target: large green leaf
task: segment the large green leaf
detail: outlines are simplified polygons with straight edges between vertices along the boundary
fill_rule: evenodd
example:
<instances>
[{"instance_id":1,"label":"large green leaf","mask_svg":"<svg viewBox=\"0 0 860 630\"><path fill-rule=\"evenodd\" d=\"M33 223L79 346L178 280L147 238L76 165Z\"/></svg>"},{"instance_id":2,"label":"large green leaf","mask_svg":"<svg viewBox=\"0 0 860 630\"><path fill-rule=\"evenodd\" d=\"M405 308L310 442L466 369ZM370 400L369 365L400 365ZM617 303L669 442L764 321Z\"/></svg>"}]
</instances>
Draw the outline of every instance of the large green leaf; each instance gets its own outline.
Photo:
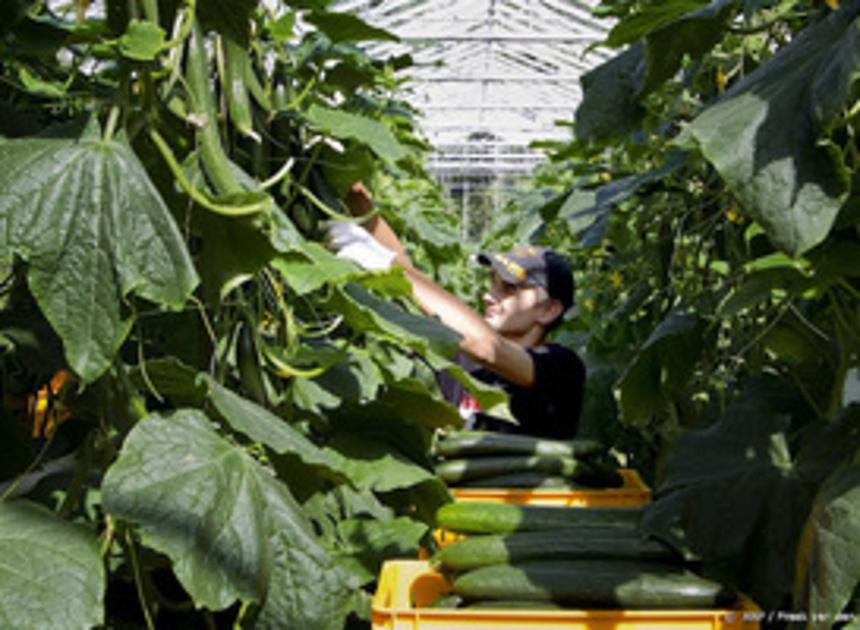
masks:
<instances>
[{"instance_id":1,"label":"large green leaf","mask_svg":"<svg viewBox=\"0 0 860 630\"><path fill-rule=\"evenodd\" d=\"M39 505L23 500L0 501L0 626L20 630L40 630L44 628L91 628L102 624L104 611L105 573L96 536L83 526L66 521Z\"/></svg>"},{"instance_id":2,"label":"large green leaf","mask_svg":"<svg viewBox=\"0 0 860 630\"><path fill-rule=\"evenodd\" d=\"M718 170L750 216L763 226L774 244L790 255L799 255L824 240L848 194L847 175L842 156L827 146L825 135L834 117L848 101L860 67L860 40L857 17L860 5L854 2L805 30L767 62L734 86L719 102L707 109L692 122L687 132Z\"/></svg>"},{"instance_id":3,"label":"large green leaf","mask_svg":"<svg viewBox=\"0 0 860 630\"><path fill-rule=\"evenodd\" d=\"M365 273L349 261L339 258L316 243L308 242L298 249L286 253L279 256L272 261L272 265L283 275L290 288L300 295L304 295L320 288L330 283L338 284L357 278Z\"/></svg>"},{"instance_id":4,"label":"large green leaf","mask_svg":"<svg viewBox=\"0 0 860 630\"><path fill-rule=\"evenodd\" d=\"M625 423L634 425L646 422L662 411L666 403L679 395L683 395L683 387L693 375L693 369L702 351L701 335L704 327L700 318L691 314L671 313L653 332L626 370L619 383L622 417Z\"/></svg>"},{"instance_id":5,"label":"large green leaf","mask_svg":"<svg viewBox=\"0 0 860 630\"><path fill-rule=\"evenodd\" d=\"M264 487L264 497L269 523L268 553L272 564L267 595L253 627L277 630L284 628L318 628L322 630L342 630L354 591L358 588L357 582L346 575L319 543L305 523L305 517L285 486L268 477L268 482Z\"/></svg>"},{"instance_id":6,"label":"large green leaf","mask_svg":"<svg viewBox=\"0 0 860 630\"><path fill-rule=\"evenodd\" d=\"M762 377L751 382L721 420L706 429L690 432L679 441L671 453L664 484L658 489L658 499L646 509L642 530L665 540L690 557L704 558L707 568L728 577L764 609L779 607L791 592L795 552L817 488L840 463L852 455L860 445L857 410L842 417L838 422L812 422L798 438L791 431L792 424L809 420L810 410L785 382L775 377Z\"/></svg>"},{"instance_id":7,"label":"large green leaf","mask_svg":"<svg viewBox=\"0 0 860 630\"><path fill-rule=\"evenodd\" d=\"M802 536L798 554L798 571L794 599L796 609L810 611L812 617L806 627L810 630L828 630L849 601L860 580L860 554L858 554L857 541L860 537L860 467L856 461L837 469L823 485L816 498Z\"/></svg>"},{"instance_id":8,"label":"large green leaf","mask_svg":"<svg viewBox=\"0 0 860 630\"><path fill-rule=\"evenodd\" d=\"M636 194L642 187L666 177L680 168L685 162L685 156L679 152L674 152L667 156L666 164L661 168L639 175L619 179L592 190L574 189L567 197L557 212L559 218L565 220L573 233L582 235L582 246L589 247L598 245L605 233L610 212L619 204ZM545 213L544 218L550 220L554 217Z\"/></svg>"},{"instance_id":9,"label":"large green leaf","mask_svg":"<svg viewBox=\"0 0 860 630\"><path fill-rule=\"evenodd\" d=\"M93 381L108 367L132 324L122 302L131 293L172 308L180 308L198 280L174 219L133 151L121 135L106 141L101 138L97 122L93 119L79 138L53 137L28 138L0 142L0 254L5 260L15 254L29 262L27 277L33 296L63 341L69 365L86 381Z\"/></svg>"},{"instance_id":10,"label":"large green leaf","mask_svg":"<svg viewBox=\"0 0 860 630\"><path fill-rule=\"evenodd\" d=\"M643 85L646 65L643 45L637 44L582 76L583 98L575 113L575 135L577 139L598 141L621 137L637 127L644 113L636 98Z\"/></svg>"},{"instance_id":11,"label":"large green leaf","mask_svg":"<svg viewBox=\"0 0 860 630\"><path fill-rule=\"evenodd\" d=\"M238 600L263 602L264 619L276 610L281 627L338 627L335 622L320 624L319 619L331 620L343 607L345 585L327 553L319 546L309 522L284 485L273 477L270 471L216 432L215 427L200 411L180 410L167 416L151 415L140 421L127 437L119 457L106 474L103 485L104 507L115 516L139 525L145 544L170 556L177 577L198 605L219 610Z\"/></svg>"},{"instance_id":12,"label":"large green leaf","mask_svg":"<svg viewBox=\"0 0 860 630\"><path fill-rule=\"evenodd\" d=\"M385 393L385 403L401 411L404 417L410 421L431 429L440 428L458 428L462 426L462 418L456 408L441 397L435 383L431 384L432 389L420 380L415 378L408 378L389 385Z\"/></svg>"},{"instance_id":13,"label":"large green leaf","mask_svg":"<svg viewBox=\"0 0 860 630\"><path fill-rule=\"evenodd\" d=\"M390 491L395 489L413 486L434 478L434 474L426 468L417 464L392 445L386 442L368 439L348 432L340 432L326 449L332 456L341 460L343 468L352 480L359 488L380 492Z\"/></svg>"},{"instance_id":14,"label":"large green leaf","mask_svg":"<svg viewBox=\"0 0 860 630\"><path fill-rule=\"evenodd\" d=\"M435 319L407 312L395 304L378 297L366 289L354 283L350 283L341 289L334 289L329 305L343 315L348 323L357 331L370 331L395 343L401 344L423 354L431 351L448 358L454 357L458 350L460 336L455 332Z\"/></svg>"},{"instance_id":15,"label":"large green leaf","mask_svg":"<svg viewBox=\"0 0 860 630\"><path fill-rule=\"evenodd\" d=\"M348 353L345 358L329 368L321 375L313 379L298 378L293 380L291 389L294 403L299 408L322 415L326 409L335 409L351 403L363 403L374 399L383 381L379 365L364 351L353 348Z\"/></svg>"},{"instance_id":16,"label":"large green leaf","mask_svg":"<svg viewBox=\"0 0 860 630\"><path fill-rule=\"evenodd\" d=\"M638 42L649 34L668 26L684 15L701 9L708 5L709 0L664 0L657 3L643 3L636 13L619 21L610 31L604 43L608 46L615 48Z\"/></svg>"},{"instance_id":17,"label":"large green leaf","mask_svg":"<svg viewBox=\"0 0 860 630\"><path fill-rule=\"evenodd\" d=\"M340 563L350 567L351 573L361 576L363 584L369 583L377 578L382 562L388 559L417 557L420 539L424 536L428 529L426 525L405 516L383 521L373 519L355 518L342 521L337 525L337 532L342 544Z\"/></svg>"},{"instance_id":18,"label":"large green leaf","mask_svg":"<svg viewBox=\"0 0 860 630\"><path fill-rule=\"evenodd\" d=\"M208 394L208 398L215 409L233 429L270 448L278 454L294 454L302 461L311 466L320 467L337 476L342 476L342 472L337 462L284 420L266 409L219 384L207 374L200 374L197 381L203 384Z\"/></svg>"},{"instance_id":19,"label":"large green leaf","mask_svg":"<svg viewBox=\"0 0 860 630\"><path fill-rule=\"evenodd\" d=\"M737 0L714 0L709 5L686 14L664 26L649 33L646 38L647 74L640 98L676 74L680 68L685 57L699 58L721 40L725 33L725 25L737 6ZM675 4L689 4L689 1Z\"/></svg>"},{"instance_id":20,"label":"large green leaf","mask_svg":"<svg viewBox=\"0 0 860 630\"><path fill-rule=\"evenodd\" d=\"M368 146L381 158L390 164L394 164L408 155L409 151L401 144L385 124L377 120L357 114L324 107L317 105L312 105L305 115L309 124L313 127L340 139L354 139Z\"/></svg>"},{"instance_id":21,"label":"large green leaf","mask_svg":"<svg viewBox=\"0 0 860 630\"><path fill-rule=\"evenodd\" d=\"M396 42L400 41L399 37L392 32L370 25L354 15L347 13L325 12L313 12L304 18L327 35L335 43L376 40Z\"/></svg>"}]
</instances>

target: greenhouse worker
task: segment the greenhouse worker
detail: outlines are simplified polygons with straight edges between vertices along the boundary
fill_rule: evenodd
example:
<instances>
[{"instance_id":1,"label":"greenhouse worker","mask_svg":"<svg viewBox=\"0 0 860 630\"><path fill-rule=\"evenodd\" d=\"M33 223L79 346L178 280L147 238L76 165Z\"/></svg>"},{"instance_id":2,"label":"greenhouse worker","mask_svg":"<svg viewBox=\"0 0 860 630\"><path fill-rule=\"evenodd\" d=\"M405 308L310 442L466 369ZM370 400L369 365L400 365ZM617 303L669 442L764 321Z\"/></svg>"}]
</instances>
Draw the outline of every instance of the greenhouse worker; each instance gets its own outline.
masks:
<instances>
[{"instance_id":1,"label":"greenhouse worker","mask_svg":"<svg viewBox=\"0 0 860 630\"><path fill-rule=\"evenodd\" d=\"M329 222L329 244L338 256L349 259L367 270L384 270L395 264L403 268L419 305L428 315L436 317L462 336L459 361L476 379L499 386L508 393L511 412L519 425L482 414L475 400L463 386L446 373L439 375L440 386L446 399L458 407L470 427L568 440L575 436L581 410L585 381L585 366L575 351L546 341L547 333L560 323L564 314L573 303L574 285L571 269L561 254L535 247L519 247L508 253L481 253L477 260L493 269L493 282L484 295L484 316L481 315L412 266L398 237L381 216L375 215L365 222L366 229L354 223ZM370 194L359 181L346 196L347 204L356 216L366 215L374 208Z\"/></svg>"}]
</instances>

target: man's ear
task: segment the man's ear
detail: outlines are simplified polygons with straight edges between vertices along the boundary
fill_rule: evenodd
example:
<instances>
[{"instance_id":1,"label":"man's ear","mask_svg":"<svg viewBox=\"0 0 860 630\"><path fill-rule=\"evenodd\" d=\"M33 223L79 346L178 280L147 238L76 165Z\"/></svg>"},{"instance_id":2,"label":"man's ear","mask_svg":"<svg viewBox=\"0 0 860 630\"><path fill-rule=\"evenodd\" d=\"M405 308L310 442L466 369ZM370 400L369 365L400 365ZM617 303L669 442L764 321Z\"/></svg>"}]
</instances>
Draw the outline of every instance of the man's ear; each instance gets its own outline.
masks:
<instances>
[{"instance_id":1,"label":"man's ear","mask_svg":"<svg viewBox=\"0 0 860 630\"><path fill-rule=\"evenodd\" d=\"M547 301L542 313L538 319L539 323L545 326L552 322L563 313L564 309L561 303L557 300L552 298Z\"/></svg>"}]
</instances>

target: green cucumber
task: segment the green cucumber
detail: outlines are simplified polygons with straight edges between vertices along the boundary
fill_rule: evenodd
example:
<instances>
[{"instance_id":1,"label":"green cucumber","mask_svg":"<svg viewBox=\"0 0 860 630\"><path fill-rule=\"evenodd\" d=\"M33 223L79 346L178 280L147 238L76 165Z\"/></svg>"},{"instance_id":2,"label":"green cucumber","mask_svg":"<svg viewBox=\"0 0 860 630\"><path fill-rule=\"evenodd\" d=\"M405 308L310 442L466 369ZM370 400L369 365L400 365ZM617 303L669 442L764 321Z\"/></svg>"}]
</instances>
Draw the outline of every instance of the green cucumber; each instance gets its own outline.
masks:
<instances>
[{"instance_id":1,"label":"green cucumber","mask_svg":"<svg viewBox=\"0 0 860 630\"><path fill-rule=\"evenodd\" d=\"M656 541L644 541L631 529L615 527L574 527L559 530L517 532L507 535L489 535L473 536L453 542L438 553L434 559L448 569L460 571L496 564L514 563L540 559L571 560L604 558L648 561L657 560L670 562L679 558L668 546Z\"/></svg>"},{"instance_id":2,"label":"green cucumber","mask_svg":"<svg viewBox=\"0 0 860 630\"><path fill-rule=\"evenodd\" d=\"M560 456L567 457L582 457L602 453L608 449L602 444L594 440L577 440L565 441L546 439L522 435L475 431L464 431L446 435L436 443L436 452L439 456L449 458L465 457L474 455L509 454Z\"/></svg>"},{"instance_id":3,"label":"green cucumber","mask_svg":"<svg viewBox=\"0 0 860 630\"><path fill-rule=\"evenodd\" d=\"M239 326L237 344L237 364L243 389L251 399L263 406L267 406L268 401L259 358L251 324L245 321L239 321Z\"/></svg>"},{"instance_id":4,"label":"green cucumber","mask_svg":"<svg viewBox=\"0 0 860 630\"><path fill-rule=\"evenodd\" d=\"M220 75L223 95L227 103L229 116L238 132L260 143L260 135L254 130L252 109L246 81L247 66L250 62L246 50L229 37L220 37L224 60L223 71Z\"/></svg>"},{"instance_id":5,"label":"green cucumber","mask_svg":"<svg viewBox=\"0 0 860 630\"><path fill-rule=\"evenodd\" d=\"M436 512L437 526L450 531L466 533L488 533L503 534L518 531L529 531L555 529L574 526L585 527L624 527L635 530L641 517L642 508L580 508L525 506L497 503L470 501L461 501L443 506Z\"/></svg>"},{"instance_id":6,"label":"green cucumber","mask_svg":"<svg viewBox=\"0 0 860 630\"><path fill-rule=\"evenodd\" d=\"M735 598L723 585L670 565L614 560L538 561L488 566L465 573L456 578L453 584L453 592L467 599L527 600L560 602L581 608L596 608L615 607L627 609L694 608L710 608L724 605Z\"/></svg>"},{"instance_id":7,"label":"green cucumber","mask_svg":"<svg viewBox=\"0 0 860 630\"><path fill-rule=\"evenodd\" d=\"M444 593L435 600L427 605L428 608L451 609L457 608L462 605L463 599L458 595L451 593Z\"/></svg>"},{"instance_id":8,"label":"green cucumber","mask_svg":"<svg viewBox=\"0 0 860 630\"><path fill-rule=\"evenodd\" d=\"M466 459L449 459L436 465L435 472L441 479L449 483L457 483L467 480L518 472L540 472L572 478L587 477L594 474L594 469L590 464L570 457L542 455L538 456L510 455L506 456L489 456Z\"/></svg>"},{"instance_id":9,"label":"green cucumber","mask_svg":"<svg viewBox=\"0 0 860 630\"><path fill-rule=\"evenodd\" d=\"M190 100L188 109L199 119L200 126L197 131L197 141L200 148L200 158L205 172L217 194L238 193L242 191L228 158L221 143L214 97L209 80L209 65L207 59L203 32L196 18L189 38L186 71L186 82L189 92Z\"/></svg>"}]
</instances>

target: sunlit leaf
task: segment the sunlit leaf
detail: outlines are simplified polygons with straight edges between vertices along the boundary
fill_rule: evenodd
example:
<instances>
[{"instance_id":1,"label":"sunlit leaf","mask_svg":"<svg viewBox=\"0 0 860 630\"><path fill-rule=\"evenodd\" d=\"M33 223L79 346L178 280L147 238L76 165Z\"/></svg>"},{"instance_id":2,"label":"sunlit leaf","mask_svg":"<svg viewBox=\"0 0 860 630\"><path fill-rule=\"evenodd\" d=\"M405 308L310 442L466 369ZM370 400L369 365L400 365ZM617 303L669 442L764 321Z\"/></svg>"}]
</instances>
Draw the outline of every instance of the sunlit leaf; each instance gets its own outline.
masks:
<instances>
[{"instance_id":1,"label":"sunlit leaf","mask_svg":"<svg viewBox=\"0 0 860 630\"><path fill-rule=\"evenodd\" d=\"M306 20L328 36L334 43L376 40L395 42L401 41L398 36L391 32L368 24L356 16L349 13L321 12L313 12L307 16Z\"/></svg>"},{"instance_id":2,"label":"sunlit leaf","mask_svg":"<svg viewBox=\"0 0 860 630\"><path fill-rule=\"evenodd\" d=\"M714 165L754 220L761 224L774 244L786 253L796 256L812 248L827 236L848 194L846 167L839 153L827 147L826 135L831 121L848 101L860 68L860 40L857 18L859 8L853 4L808 27L773 57L730 89L718 103L708 108L691 123L688 133L697 142L706 158Z\"/></svg>"},{"instance_id":3,"label":"sunlit leaf","mask_svg":"<svg viewBox=\"0 0 860 630\"><path fill-rule=\"evenodd\" d=\"M123 55L131 59L143 61L153 60L163 48L165 41L165 32L158 25L148 21L132 20L129 24L127 31L119 40L120 49Z\"/></svg>"},{"instance_id":4,"label":"sunlit leaf","mask_svg":"<svg viewBox=\"0 0 860 630\"><path fill-rule=\"evenodd\" d=\"M103 487L104 507L114 515L139 526L144 543L170 556L176 576L198 604L220 611L238 600L263 602L262 618L279 615L279 623L287 627L310 627L325 619L331 622L318 627L337 627L332 619L342 619L348 588L326 551L318 543L309 522L285 486L274 478L270 471L216 432L215 427L202 413L194 410L181 410L166 416L152 415L140 421L127 437L119 456L105 476Z\"/></svg>"},{"instance_id":5,"label":"sunlit leaf","mask_svg":"<svg viewBox=\"0 0 860 630\"><path fill-rule=\"evenodd\" d=\"M324 107L317 105L313 105L305 114L310 125L318 130L328 133L337 138L356 140L368 146L381 158L390 164L394 164L408 155L409 151L400 143L384 123L366 116Z\"/></svg>"},{"instance_id":6,"label":"sunlit leaf","mask_svg":"<svg viewBox=\"0 0 860 630\"><path fill-rule=\"evenodd\" d=\"M198 280L176 223L138 159L121 134L111 140L102 140L97 122L93 119L80 137L72 138L57 136L0 141L0 256L6 259L15 254L29 262L28 281L33 294L49 321L62 339L69 364L86 381L92 381L106 369L129 331L131 321L122 304L131 293L175 309L182 306Z\"/></svg>"}]
</instances>

